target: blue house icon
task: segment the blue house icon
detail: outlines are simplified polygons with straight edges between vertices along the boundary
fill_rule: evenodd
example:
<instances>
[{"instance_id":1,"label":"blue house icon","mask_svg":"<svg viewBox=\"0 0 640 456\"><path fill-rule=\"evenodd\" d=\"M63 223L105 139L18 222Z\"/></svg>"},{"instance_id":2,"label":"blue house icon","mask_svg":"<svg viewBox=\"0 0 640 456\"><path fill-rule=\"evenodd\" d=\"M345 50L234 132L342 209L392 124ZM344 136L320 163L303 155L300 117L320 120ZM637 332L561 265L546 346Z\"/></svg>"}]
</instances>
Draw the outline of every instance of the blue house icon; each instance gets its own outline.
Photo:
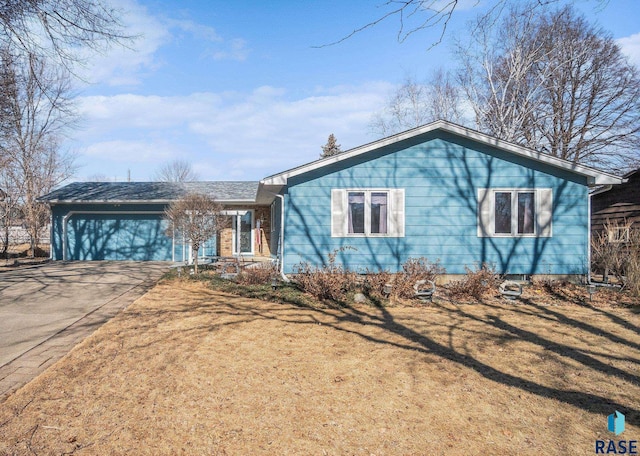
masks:
<instances>
[{"instance_id":1,"label":"blue house icon","mask_svg":"<svg viewBox=\"0 0 640 456\"><path fill-rule=\"evenodd\" d=\"M625 415L621 413L616 410L614 413L608 416L608 430L616 435L616 436L622 433L625 429Z\"/></svg>"}]
</instances>

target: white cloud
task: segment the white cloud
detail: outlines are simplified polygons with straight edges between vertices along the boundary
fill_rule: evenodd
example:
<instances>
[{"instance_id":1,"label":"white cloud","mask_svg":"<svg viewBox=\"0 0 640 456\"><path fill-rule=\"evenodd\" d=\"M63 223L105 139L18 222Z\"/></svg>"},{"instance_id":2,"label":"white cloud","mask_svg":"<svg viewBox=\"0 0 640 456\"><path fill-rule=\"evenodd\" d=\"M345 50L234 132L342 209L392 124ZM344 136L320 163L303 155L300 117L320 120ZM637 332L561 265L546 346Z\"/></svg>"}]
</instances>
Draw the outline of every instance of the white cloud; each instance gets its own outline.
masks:
<instances>
[{"instance_id":1,"label":"white cloud","mask_svg":"<svg viewBox=\"0 0 640 456\"><path fill-rule=\"evenodd\" d=\"M617 41L621 48L623 53L628 56L631 62L640 68L640 33L636 33L628 37L621 38L617 40Z\"/></svg>"},{"instance_id":2,"label":"white cloud","mask_svg":"<svg viewBox=\"0 0 640 456\"><path fill-rule=\"evenodd\" d=\"M205 53L205 56L210 55L215 60L228 60L245 61L247 58L250 52L246 45L246 41L242 39L233 39L226 43L225 42L225 47L223 50L219 50Z\"/></svg>"},{"instance_id":3,"label":"white cloud","mask_svg":"<svg viewBox=\"0 0 640 456\"><path fill-rule=\"evenodd\" d=\"M93 158L107 159L111 161L135 164L136 163L146 163L151 161L160 162L167 160L180 151L176 146L163 141L119 140L106 140L90 144L82 154L90 159Z\"/></svg>"},{"instance_id":4,"label":"white cloud","mask_svg":"<svg viewBox=\"0 0 640 456\"><path fill-rule=\"evenodd\" d=\"M201 40L212 42L220 42L224 40L220 37L214 28L206 25L199 24L190 20L173 20L171 19L166 22L170 26L186 32Z\"/></svg>"},{"instance_id":5,"label":"white cloud","mask_svg":"<svg viewBox=\"0 0 640 456\"><path fill-rule=\"evenodd\" d=\"M169 96L165 97L152 95L148 96L129 94L124 94L112 96L91 96L78 98L78 105L81 116L89 121L89 128L92 132L97 133L116 128L125 129L123 128L155 129L181 125L201 118L205 116L222 103L221 96L210 93L196 93L186 96Z\"/></svg>"},{"instance_id":6,"label":"white cloud","mask_svg":"<svg viewBox=\"0 0 640 456\"><path fill-rule=\"evenodd\" d=\"M250 51L245 40L239 38L225 39L218 34L214 27L186 19L174 19L155 15L135 0L113 0L113 6L123 11L122 20L127 34L136 37L133 41L122 46L114 45L104 53L96 55L94 51L87 49L85 57L86 65L78 70L79 76L93 84L105 84L111 86L134 86L142 83L146 74L156 71L165 65L161 52L164 47L184 36L194 39L202 49L202 57L217 60L229 60L246 61Z\"/></svg>"},{"instance_id":7,"label":"white cloud","mask_svg":"<svg viewBox=\"0 0 640 456\"><path fill-rule=\"evenodd\" d=\"M371 83L360 86L320 89L315 90L313 96L290 100L283 89L268 86L260 87L249 93L196 93L186 96L163 97L159 96L119 95L108 97L84 97L79 100L87 128L78 134L74 147L81 149L87 163L82 172L87 176L98 173L111 175L116 172L103 169L110 160L122 170L125 162L135 169L135 175L149 178L160 163L178 157L189 160L203 179L258 179L318 158L321 148L330 133L334 133L344 149L357 146L371 140L368 126L372 113L382 106L392 85L386 83Z\"/></svg>"},{"instance_id":8,"label":"white cloud","mask_svg":"<svg viewBox=\"0 0 640 456\"><path fill-rule=\"evenodd\" d=\"M92 50L87 50L86 60L87 64L79 70L80 75L86 80L93 84L100 83L112 86L135 85L140 83L142 74L147 71L152 71L162 66L162 62L156 56L157 50L171 41L171 35L166 25L162 21L150 14L146 8L132 0L116 0L113 6L123 12L121 16L127 34L135 37L133 42L120 45L114 45L102 54L95 54Z\"/></svg>"}]
</instances>

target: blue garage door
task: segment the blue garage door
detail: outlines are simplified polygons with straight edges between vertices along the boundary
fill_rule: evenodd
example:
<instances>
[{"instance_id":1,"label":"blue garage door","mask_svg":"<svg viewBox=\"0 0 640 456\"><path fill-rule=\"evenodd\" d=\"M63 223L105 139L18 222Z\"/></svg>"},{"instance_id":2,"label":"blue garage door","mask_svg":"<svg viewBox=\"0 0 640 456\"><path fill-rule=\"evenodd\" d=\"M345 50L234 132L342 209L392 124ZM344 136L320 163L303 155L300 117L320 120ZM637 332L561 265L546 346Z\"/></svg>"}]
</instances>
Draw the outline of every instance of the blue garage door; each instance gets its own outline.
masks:
<instances>
[{"instance_id":1,"label":"blue garage door","mask_svg":"<svg viewBox=\"0 0 640 456\"><path fill-rule=\"evenodd\" d=\"M172 261L172 239L164 233L168 222L162 219L162 214L74 214L67 222L67 260L101 260Z\"/></svg>"}]
</instances>

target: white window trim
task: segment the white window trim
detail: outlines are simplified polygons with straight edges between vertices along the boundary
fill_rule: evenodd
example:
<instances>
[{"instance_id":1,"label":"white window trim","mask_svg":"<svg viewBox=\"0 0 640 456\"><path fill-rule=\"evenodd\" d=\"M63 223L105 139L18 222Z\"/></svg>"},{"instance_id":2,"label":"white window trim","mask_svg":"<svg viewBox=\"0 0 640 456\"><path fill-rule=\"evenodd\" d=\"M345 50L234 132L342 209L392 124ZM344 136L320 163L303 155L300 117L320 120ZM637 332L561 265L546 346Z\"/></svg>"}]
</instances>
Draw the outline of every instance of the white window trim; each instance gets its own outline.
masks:
<instances>
[{"instance_id":1,"label":"white window trim","mask_svg":"<svg viewBox=\"0 0 640 456\"><path fill-rule=\"evenodd\" d=\"M405 215L404 189L400 188L343 188L337 189L333 188L331 192L331 236L339 238L396 238L405 236ZM348 233L348 193L360 192L365 193L365 233ZM387 196L387 233L370 233L371 215L371 193L385 193ZM336 212L337 205L340 209ZM340 198L340 202L335 200Z\"/></svg>"},{"instance_id":2,"label":"white window trim","mask_svg":"<svg viewBox=\"0 0 640 456\"><path fill-rule=\"evenodd\" d=\"M520 188L512 187L502 187L498 188L482 188L478 189L478 237L507 238L529 238L552 237L552 213L547 226L543 226L544 219L542 220L543 212L547 212L551 213L553 209L553 203L552 199L553 195L552 189L548 188L534 188L524 187ZM534 193L535 214L534 215L534 233L517 233L517 193ZM495 193L512 193L511 204L512 233L495 233ZM543 192L548 192L549 201L545 203L542 198ZM480 205L485 205L484 211L489 212L483 215L483 209ZM543 207L546 203L550 207Z\"/></svg>"},{"instance_id":3,"label":"white window trim","mask_svg":"<svg viewBox=\"0 0 640 456\"><path fill-rule=\"evenodd\" d=\"M607 235L609 243L620 243L624 244L629 243L630 237L630 226L617 226L613 227L609 227L607 231Z\"/></svg>"},{"instance_id":4,"label":"white window trim","mask_svg":"<svg viewBox=\"0 0 640 456\"><path fill-rule=\"evenodd\" d=\"M389 237L390 209L391 204L389 199L391 198L389 189L346 189L347 201L346 207L349 211L348 196L351 193L364 193L364 233L348 233L348 213L346 218L347 227L345 231L346 235L345 237ZM387 196L387 218L386 223L387 229L387 233L371 233L371 203L372 193L385 193Z\"/></svg>"},{"instance_id":5,"label":"white window trim","mask_svg":"<svg viewBox=\"0 0 640 456\"><path fill-rule=\"evenodd\" d=\"M528 189L517 188L519 189L491 189L493 212L492 228L495 230L495 197L496 193L509 193L512 195L511 200L511 226L512 232L508 233L493 233L493 237L505 237L509 238L518 237L529 237L534 238L538 237L538 225L537 221L538 215L538 193L536 189L526 188ZM534 193L534 233L517 233L518 221L518 193Z\"/></svg>"}]
</instances>

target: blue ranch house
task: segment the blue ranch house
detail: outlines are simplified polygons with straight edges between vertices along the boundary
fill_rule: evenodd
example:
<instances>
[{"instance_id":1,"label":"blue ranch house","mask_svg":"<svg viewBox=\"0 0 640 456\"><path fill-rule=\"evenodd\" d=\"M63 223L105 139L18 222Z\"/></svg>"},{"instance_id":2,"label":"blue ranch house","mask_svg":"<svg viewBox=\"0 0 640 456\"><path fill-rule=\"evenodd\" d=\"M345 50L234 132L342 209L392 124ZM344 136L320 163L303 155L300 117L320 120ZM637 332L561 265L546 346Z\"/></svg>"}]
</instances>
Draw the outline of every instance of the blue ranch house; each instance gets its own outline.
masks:
<instances>
[{"instance_id":1,"label":"blue ranch house","mask_svg":"<svg viewBox=\"0 0 640 456\"><path fill-rule=\"evenodd\" d=\"M226 206L232 226L219 234L200 254L237 255L278 258L283 273L292 273L301 261L317 266L327 262L327 255L344 246L336 260L354 271L380 270L397 271L409 257L424 257L439 262L449 274L465 274L465 268L487 263L494 265L499 273L521 275L587 276L589 269L590 212L589 187L622 184L625 179L507 142L449 122L438 121L264 178L260 182L136 183L73 183L41 198L52 205L52 259L57 260L94 260L113 259L189 261L184 241L166 236L162 214L167 204L191 191L210 194Z\"/></svg>"}]
</instances>

